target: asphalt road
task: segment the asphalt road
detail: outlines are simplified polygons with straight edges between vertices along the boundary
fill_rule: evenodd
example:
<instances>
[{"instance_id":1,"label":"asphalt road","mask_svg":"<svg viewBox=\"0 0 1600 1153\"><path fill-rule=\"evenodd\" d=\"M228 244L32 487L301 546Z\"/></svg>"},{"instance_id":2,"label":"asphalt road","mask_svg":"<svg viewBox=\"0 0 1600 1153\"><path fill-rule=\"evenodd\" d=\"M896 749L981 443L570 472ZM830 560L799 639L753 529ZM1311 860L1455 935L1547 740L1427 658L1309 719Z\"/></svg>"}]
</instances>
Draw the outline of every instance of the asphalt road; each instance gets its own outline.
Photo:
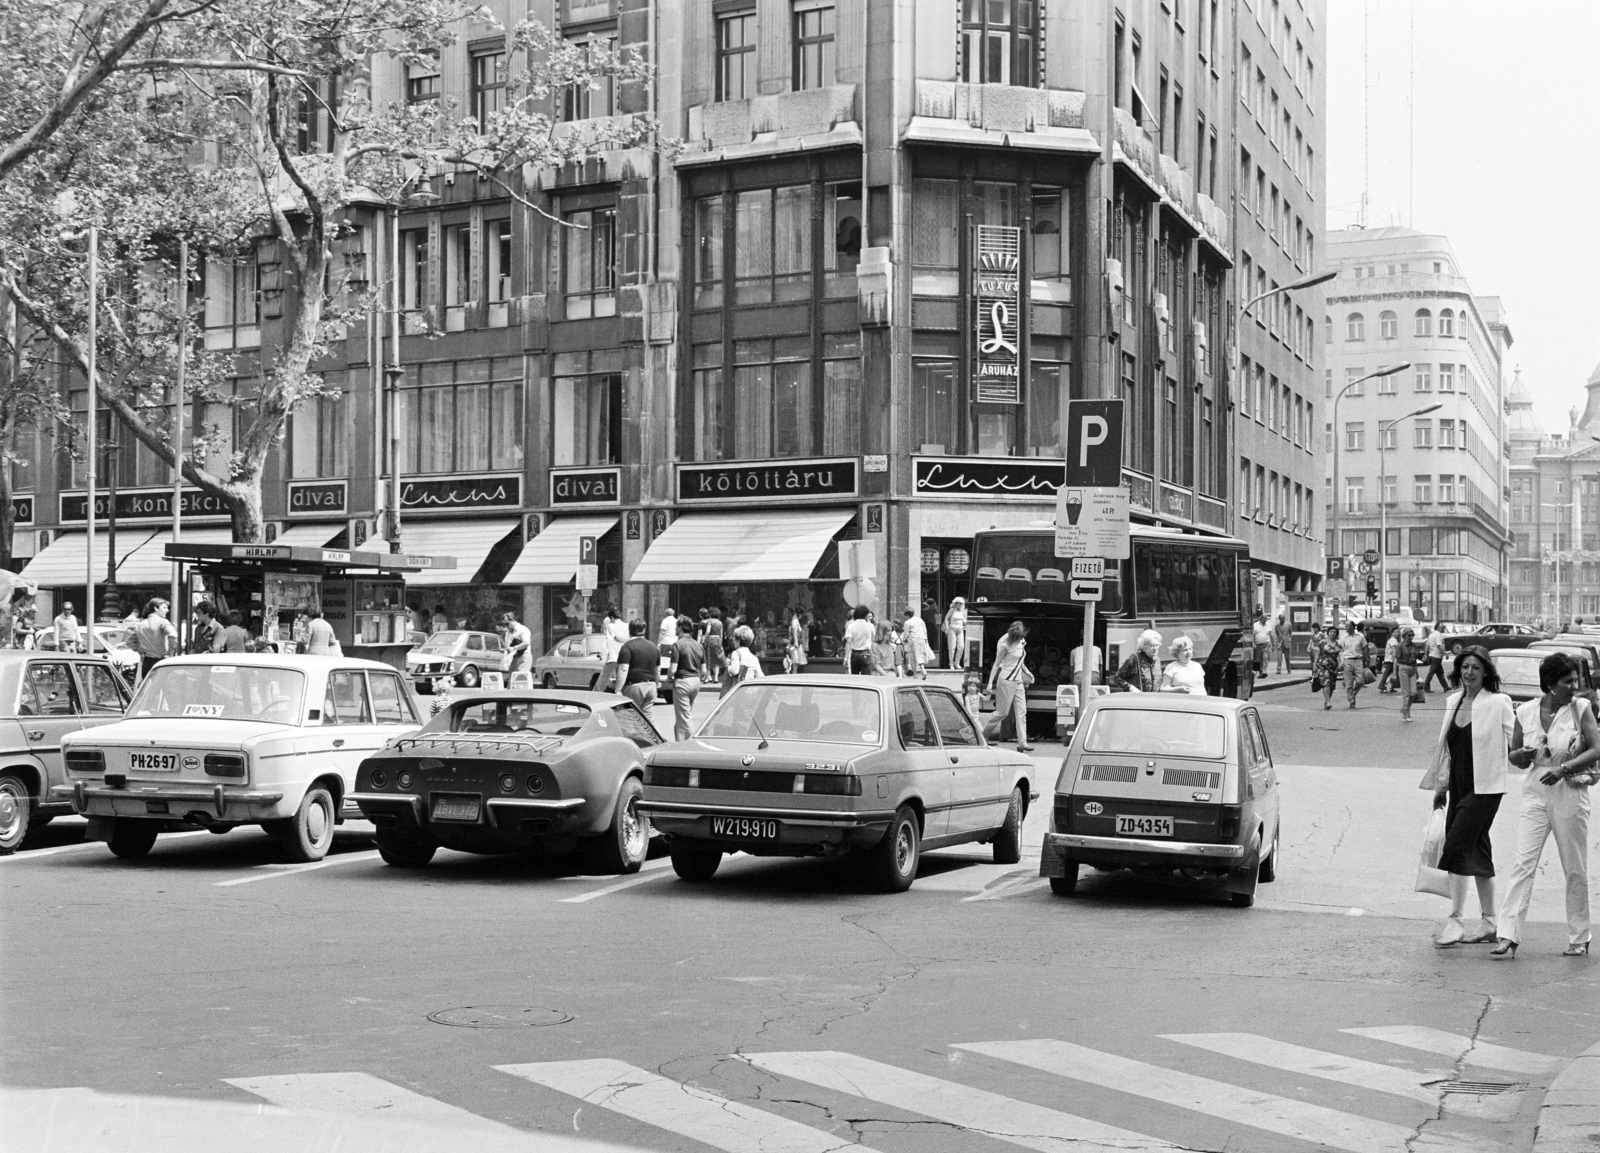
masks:
<instances>
[{"instance_id":1,"label":"asphalt road","mask_svg":"<svg viewBox=\"0 0 1600 1153\"><path fill-rule=\"evenodd\" d=\"M713 1149L808 1153L856 1144L885 1153L1182 1148L1257 1153L1291 1150L1530 1149L1542 1089L1569 1060L1600 1039L1600 959L1567 959L1553 859L1536 892L1526 943L1515 962L1491 962L1483 946L1436 951L1429 942L1443 902L1410 892L1429 797L1415 788L1441 716L1436 698L1404 726L1393 697L1364 692L1358 709L1326 711L1305 685L1260 695L1285 804L1282 873L1250 910L1233 910L1204 890L1116 875L1088 875L1073 898L1055 897L1034 874L1047 805L1032 809L1022 866L993 866L982 849L929 853L910 893L868 893L841 864L731 858L709 886L680 883L660 857L635 878L589 877L558 864L440 853L428 870L404 874L379 862L363 824L344 826L326 862L288 867L257 831L166 837L145 862L119 862L64 820L43 831L43 848L0 861L0 1085L32 1090L88 1089L23 1098L50 1107L39 1148L71 1149L88 1117L131 1149L235 1148L364 1148L352 1135L362 1118L421 1123L404 1142L414 1148L547 1149L541 1134L692 1153ZM1493 835L1504 873L1518 809L1509 797ZM1047 796L1061 748L1043 744L1036 754ZM204 1138L185 1145L183 1117L205 1117ZM291 1139L271 1128L298 1119L310 1126ZM1473 1081L1482 1093L1440 1092ZM263 1101L294 1112L261 1114Z\"/></svg>"}]
</instances>

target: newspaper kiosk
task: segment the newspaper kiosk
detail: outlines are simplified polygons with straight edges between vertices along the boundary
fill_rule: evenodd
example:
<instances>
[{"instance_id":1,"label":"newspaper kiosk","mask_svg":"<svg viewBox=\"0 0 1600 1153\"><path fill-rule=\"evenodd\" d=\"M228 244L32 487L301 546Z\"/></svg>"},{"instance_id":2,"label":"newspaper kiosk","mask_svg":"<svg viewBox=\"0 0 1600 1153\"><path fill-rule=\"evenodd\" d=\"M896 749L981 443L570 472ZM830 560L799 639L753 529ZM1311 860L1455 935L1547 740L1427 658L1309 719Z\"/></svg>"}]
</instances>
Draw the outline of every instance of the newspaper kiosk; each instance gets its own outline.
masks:
<instances>
[{"instance_id":1,"label":"newspaper kiosk","mask_svg":"<svg viewBox=\"0 0 1600 1153\"><path fill-rule=\"evenodd\" d=\"M183 619L186 623L197 603L211 600L224 621L231 611L240 611L249 634L280 652L305 652L311 615L321 610L346 655L382 661L404 672L411 624L404 597L405 573L456 567L454 558L270 544L193 544L180 540L165 546L165 557L182 565Z\"/></svg>"}]
</instances>

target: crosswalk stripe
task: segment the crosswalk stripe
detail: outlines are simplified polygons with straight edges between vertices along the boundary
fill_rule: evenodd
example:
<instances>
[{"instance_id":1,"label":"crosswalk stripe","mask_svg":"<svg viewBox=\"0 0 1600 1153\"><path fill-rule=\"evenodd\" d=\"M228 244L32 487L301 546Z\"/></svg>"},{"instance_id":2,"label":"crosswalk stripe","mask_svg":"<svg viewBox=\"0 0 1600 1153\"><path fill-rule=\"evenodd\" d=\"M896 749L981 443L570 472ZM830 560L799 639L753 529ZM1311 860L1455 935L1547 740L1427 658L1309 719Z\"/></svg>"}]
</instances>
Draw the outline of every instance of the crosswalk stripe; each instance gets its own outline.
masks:
<instances>
[{"instance_id":1,"label":"crosswalk stripe","mask_svg":"<svg viewBox=\"0 0 1600 1153\"><path fill-rule=\"evenodd\" d=\"M1565 1062L1561 1058L1473 1040L1469 1037L1423 1026L1402 1025L1344 1029L1346 1033L1445 1056L1453 1060L1463 1060L1469 1065L1531 1075L1554 1071Z\"/></svg>"},{"instance_id":2,"label":"crosswalk stripe","mask_svg":"<svg viewBox=\"0 0 1600 1153\"><path fill-rule=\"evenodd\" d=\"M834 1153L848 1149L852 1153L871 1153L870 1147L854 1142L848 1134L837 1136L612 1059L589 1059L568 1061L493 1066L499 1070L583 1100L592 1104L730 1153Z\"/></svg>"},{"instance_id":3,"label":"crosswalk stripe","mask_svg":"<svg viewBox=\"0 0 1600 1153\"><path fill-rule=\"evenodd\" d=\"M393 1084L362 1072L336 1072L223 1079L228 1083L282 1107L342 1114L369 1114L399 1121L468 1128L502 1135L531 1136L525 1132Z\"/></svg>"},{"instance_id":4,"label":"crosswalk stripe","mask_svg":"<svg viewBox=\"0 0 1600 1153\"><path fill-rule=\"evenodd\" d=\"M1041 1039L1001 1042L956 1044L954 1048L973 1052L1301 1140L1358 1153L1410 1153L1416 1130L1406 1126L1375 1120L1122 1057L1059 1040ZM1457 1141L1447 1147L1455 1149L1482 1149L1486 1153L1494 1146Z\"/></svg>"},{"instance_id":5,"label":"crosswalk stripe","mask_svg":"<svg viewBox=\"0 0 1600 1153\"><path fill-rule=\"evenodd\" d=\"M1148 1153L1179 1148L1152 1137L1055 1110L838 1051L741 1054L745 1060L769 1072L922 1115L969 1130L976 1134L1048 1153L1102 1153L1132 1150Z\"/></svg>"},{"instance_id":6,"label":"crosswalk stripe","mask_svg":"<svg viewBox=\"0 0 1600 1153\"><path fill-rule=\"evenodd\" d=\"M1416 1072L1278 1041L1267 1037L1243 1033L1163 1035L1167 1039L1220 1054L1302 1075L1321 1078L1357 1087L1405 1097L1433 1106L1439 1103L1440 1091L1427 1085L1450 1080L1451 1072Z\"/></svg>"}]
</instances>

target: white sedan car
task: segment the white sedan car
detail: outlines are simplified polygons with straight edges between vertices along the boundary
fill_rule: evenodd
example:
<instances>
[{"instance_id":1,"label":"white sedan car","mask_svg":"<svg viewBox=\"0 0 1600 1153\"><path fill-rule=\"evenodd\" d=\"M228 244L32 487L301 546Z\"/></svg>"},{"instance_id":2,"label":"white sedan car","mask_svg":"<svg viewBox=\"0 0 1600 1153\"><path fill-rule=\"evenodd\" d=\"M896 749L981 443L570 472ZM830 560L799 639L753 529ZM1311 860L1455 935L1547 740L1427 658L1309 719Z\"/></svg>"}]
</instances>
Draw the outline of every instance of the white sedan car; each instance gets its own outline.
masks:
<instances>
[{"instance_id":1,"label":"white sedan car","mask_svg":"<svg viewBox=\"0 0 1600 1153\"><path fill-rule=\"evenodd\" d=\"M169 658L150 672L119 722L68 736L61 742L75 812L90 818L87 839L107 841L113 854L134 859L148 854L160 832L197 827L220 833L244 824L256 824L280 838L291 861L316 861L327 854L335 825L360 811L347 803L360 762L390 741L416 733L422 720L401 674L379 662L340 657L263 654L212 654Z\"/></svg>"}]
</instances>

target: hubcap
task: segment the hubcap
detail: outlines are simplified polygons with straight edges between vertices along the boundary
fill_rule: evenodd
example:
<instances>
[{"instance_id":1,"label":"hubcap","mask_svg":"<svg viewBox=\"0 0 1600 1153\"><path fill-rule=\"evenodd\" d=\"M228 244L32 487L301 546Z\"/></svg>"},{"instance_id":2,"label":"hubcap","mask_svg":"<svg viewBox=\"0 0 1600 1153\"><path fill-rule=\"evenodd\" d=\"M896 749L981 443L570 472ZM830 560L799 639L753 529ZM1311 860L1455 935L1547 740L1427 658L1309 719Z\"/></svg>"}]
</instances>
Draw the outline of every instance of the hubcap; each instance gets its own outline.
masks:
<instances>
[{"instance_id":1,"label":"hubcap","mask_svg":"<svg viewBox=\"0 0 1600 1153\"><path fill-rule=\"evenodd\" d=\"M320 843L326 834L328 827L328 814L324 805L319 801L310 806L307 816L307 830L310 840L314 843Z\"/></svg>"},{"instance_id":2,"label":"hubcap","mask_svg":"<svg viewBox=\"0 0 1600 1153\"><path fill-rule=\"evenodd\" d=\"M638 813L636 799L630 799L621 816L624 851L629 859L637 858L644 853L646 837L643 823Z\"/></svg>"},{"instance_id":3,"label":"hubcap","mask_svg":"<svg viewBox=\"0 0 1600 1153\"><path fill-rule=\"evenodd\" d=\"M899 872L904 873L909 870L913 851L913 836L909 826L902 825L898 833L895 848L896 865Z\"/></svg>"},{"instance_id":4,"label":"hubcap","mask_svg":"<svg viewBox=\"0 0 1600 1153\"><path fill-rule=\"evenodd\" d=\"M0 839L5 839L13 836L19 822L20 810L17 798L9 790L0 790Z\"/></svg>"}]
</instances>

